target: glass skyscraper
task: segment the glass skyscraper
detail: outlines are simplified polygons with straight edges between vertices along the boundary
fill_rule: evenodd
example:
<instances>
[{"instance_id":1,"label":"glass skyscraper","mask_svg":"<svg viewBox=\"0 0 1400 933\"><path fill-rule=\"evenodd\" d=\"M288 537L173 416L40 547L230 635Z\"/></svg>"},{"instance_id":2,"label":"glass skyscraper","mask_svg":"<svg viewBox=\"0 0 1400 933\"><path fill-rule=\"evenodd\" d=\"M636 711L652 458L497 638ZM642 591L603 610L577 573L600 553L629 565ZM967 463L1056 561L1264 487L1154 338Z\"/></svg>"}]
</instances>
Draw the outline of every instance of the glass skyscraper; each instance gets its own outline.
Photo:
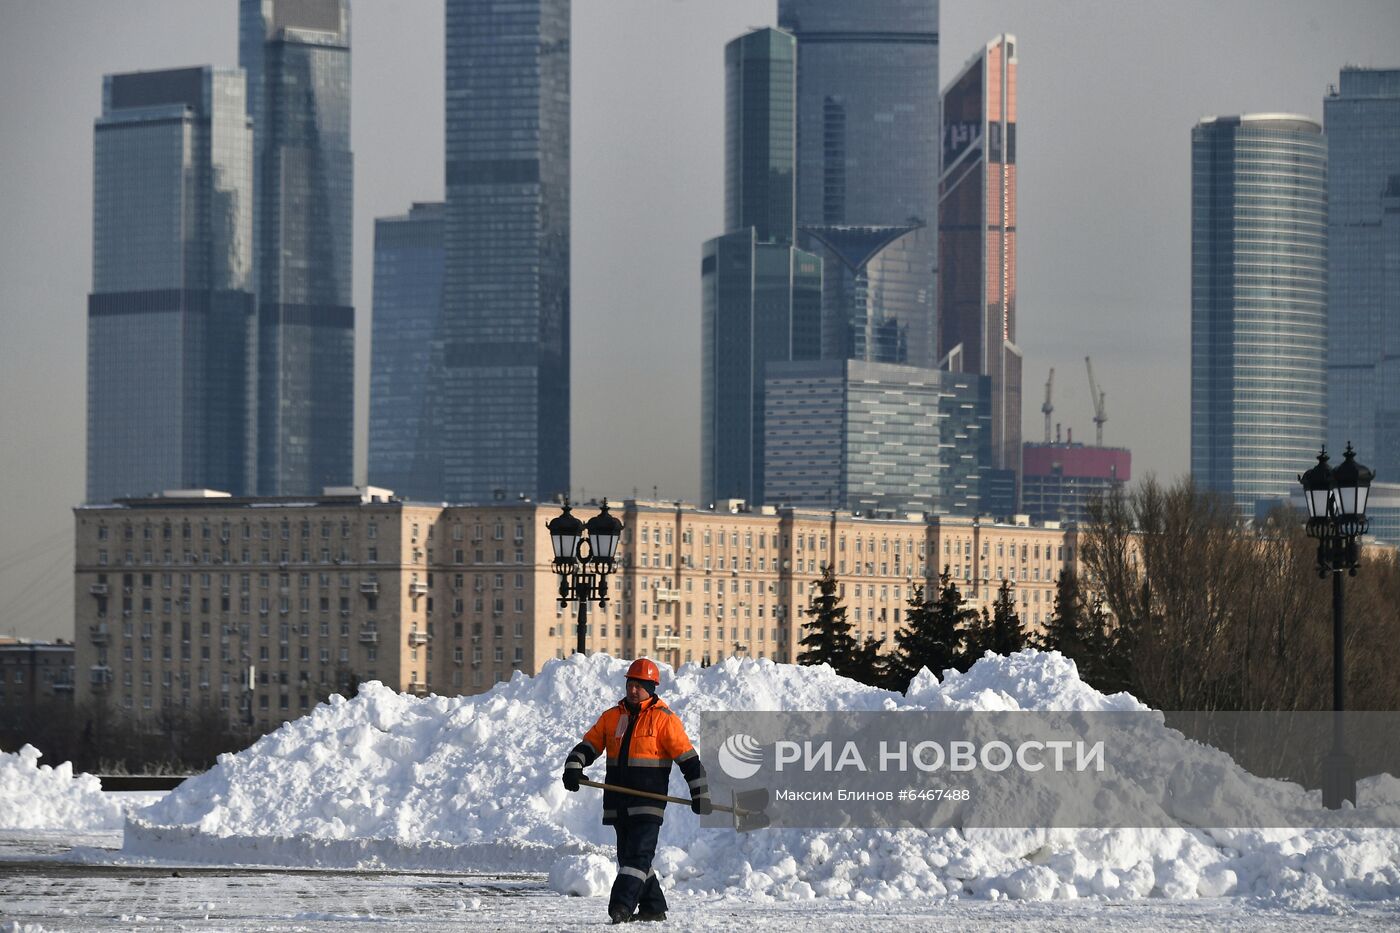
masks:
<instances>
[{"instance_id":1,"label":"glass skyscraper","mask_svg":"<svg viewBox=\"0 0 1400 933\"><path fill-rule=\"evenodd\" d=\"M1339 452L1352 441L1360 458L1388 482L1400 478L1400 71L1349 67L1341 70L1339 83L1323 101L1328 152L1328 448Z\"/></svg>"},{"instance_id":2,"label":"glass skyscraper","mask_svg":"<svg viewBox=\"0 0 1400 933\"><path fill-rule=\"evenodd\" d=\"M779 26L795 35L797 42L797 225L874 225L933 224L936 216L939 124L939 8L936 0L779 0Z\"/></svg>"},{"instance_id":3,"label":"glass skyscraper","mask_svg":"<svg viewBox=\"0 0 1400 933\"><path fill-rule=\"evenodd\" d=\"M1242 519L1253 519L1255 501L1287 497L1297 484L1297 474L1315 458L1325 430L1327 326L1327 143L1316 121L1284 113L1202 118L1192 132L1191 472L1197 486L1231 496Z\"/></svg>"},{"instance_id":4,"label":"glass skyscraper","mask_svg":"<svg viewBox=\"0 0 1400 933\"><path fill-rule=\"evenodd\" d=\"M252 268L252 145L242 72L204 67L105 76L101 117L94 123L93 278L88 304L87 501L95 503L178 488L209 487L241 495L252 491L254 319Z\"/></svg>"},{"instance_id":5,"label":"glass skyscraper","mask_svg":"<svg viewBox=\"0 0 1400 933\"><path fill-rule=\"evenodd\" d=\"M822 266L814 256L794 247L794 182L795 134L793 105L795 56L794 37L777 29L760 29L737 38L726 45L725 222L729 232L704 244L702 255L702 438L702 502L734 497L757 503L764 502L764 373L768 362L819 357Z\"/></svg>"},{"instance_id":6,"label":"glass skyscraper","mask_svg":"<svg viewBox=\"0 0 1400 933\"><path fill-rule=\"evenodd\" d=\"M570 136L570 0L522 0L508 4L482 0L446 0L446 176L443 359L433 379L442 454L442 499L454 502L483 502L521 495L542 500L568 492L570 472Z\"/></svg>"},{"instance_id":7,"label":"glass skyscraper","mask_svg":"<svg viewBox=\"0 0 1400 933\"><path fill-rule=\"evenodd\" d=\"M1013 500L1018 496L1022 448L1022 354L1016 342L1016 89L1017 53L1015 37L1003 34L990 42L973 57L943 93L942 167L939 184L939 353L947 366L989 376L991 385L993 467L1012 477ZM1014 506L1014 501L990 504L1000 514Z\"/></svg>"},{"instance_id":8,"label":"glass skyscraper","mask_svg":"<svg viewBox=\"0 0 1400 933\"><path fill-rule=\"evenodd\" d=\"M766 487L770 504L864 512L979 514L991 434L987 376L851 360L775 363L768 367L766 387Z\"/></svg>"},{"instance_id":9,"label":"glass skyscraper","mask_svg":"<svg viewBox=\"0 0 1400 933\"><path fill-rule=\"evenodd\" d=\"M735 497L754 503L767 502L764 486L764 377L770 362L818 358L822 268L816 257L788 245L757 243L753 227L710 240L704 245L702 261L702 502Z\"/></svg>"},{"instance_id":10,"label":"glass skyscraper","mask_svg":"<svg viewBox=\"0 0 1400 933\"><path fill-rule=\"evenodd\" d=\"M430 374L438 361L433 359L433 348L441 346L443 264L443 205L439 203L415 203L406 215L376 219L375 232L368 464L368 480L373 485L389 488L408 500L429 501L441 500L441 464L437 445L438 433L430 420Z\"/></svg>"},{"instance_id":11,"label":"glass skyscraper","mask_svg":"<svg viewBox=\"0 0 1400 933\"><path fill-rule=\"evenodd\" d=\"M256 263L258 310L257 492L264 495L317 495L323 487L350 483L353 469L354 315L352 304L352 156L350 148L350 59L349 0L240 0L239 57L248 77L248 107L255 135Z\"/></svg>"},{"instance_id":12,"label":"glass skyscraper","mask_svg":"<svg viewBox=\"0 0 1400 933\"><path fill-rule=\"evenodd\" d=\"M814 225L803 228L804 241L822 261L824 274L821 328L821 358L838 360L847 359L935 368L934 294L931 262L934 251L934 229L921 223L894 226Z\"/></svg>"},{"instance_id":13,"label":"glass skyscraper","mask_svg":"<svg viewBox=\"0 0 1400 933\"><path fill-rule=\"evenodd\" d=\"M779 0L779 24L797 39L797 207L798 243L824 260L823 359L853 359L928 367L936 366L934 276L937 248L933 231L937 214L939 114L938 78L939 44L937 0Z\"/></svg>"}]
</instances>

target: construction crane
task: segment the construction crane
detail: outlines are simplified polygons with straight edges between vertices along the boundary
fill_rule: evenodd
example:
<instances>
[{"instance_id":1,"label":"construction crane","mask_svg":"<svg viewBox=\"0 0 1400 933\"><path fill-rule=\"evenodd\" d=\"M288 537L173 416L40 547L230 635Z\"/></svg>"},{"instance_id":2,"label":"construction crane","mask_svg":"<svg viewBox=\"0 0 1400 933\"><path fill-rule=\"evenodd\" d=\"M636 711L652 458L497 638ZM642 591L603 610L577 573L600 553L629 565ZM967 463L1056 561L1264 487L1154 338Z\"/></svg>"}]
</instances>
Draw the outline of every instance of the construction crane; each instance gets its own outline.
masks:
<instances>
[{"instance_id":1,"label":"construction crane","mask_svg":"<svg viewBox=\"0 0 1400 933\"><path fill-rule=\"evenodd\" d=\"M1051 443L1051 430L1053 406L1052 401L1052 389L1054 373L1053 366L1049 371L1049 375L1045 387L1045 400L1041 409L1045 419L1044 426L1044 442L1047 444Z\"/></svg>"},{"instance_id":2,"label":"construction crane","mask_svg":"<svg viewBox=\"0 0 1400 933\"><path fill-rule=\"evenodd\" d=\"M1107 420L1105 400L1106 393L1099 390L1095 381L1090 357L1086 356L1086 365L1091 392L1091 399L1093 403L1095 413L1093 419L1096 426L1096 446L1103 447L1103 427Z\"/></svg>"}]
</instances>

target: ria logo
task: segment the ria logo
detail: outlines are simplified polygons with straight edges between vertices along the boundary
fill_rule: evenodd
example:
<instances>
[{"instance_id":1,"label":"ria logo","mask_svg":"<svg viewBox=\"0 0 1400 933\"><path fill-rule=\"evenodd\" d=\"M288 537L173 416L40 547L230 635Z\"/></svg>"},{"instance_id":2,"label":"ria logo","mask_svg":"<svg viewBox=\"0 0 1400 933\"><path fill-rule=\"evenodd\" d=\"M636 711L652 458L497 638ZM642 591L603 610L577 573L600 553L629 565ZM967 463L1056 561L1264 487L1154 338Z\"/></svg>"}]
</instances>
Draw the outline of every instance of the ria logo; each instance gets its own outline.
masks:
<instances>
[{"instance_id":1,"label":"ria logo","mask_svg":"<svg viewBox=\"0 0 1400 933\"><path fill-rule=\"evenodd\" d=\"M743 780L754 776L760 769L763 757L761 744L752 736L740 733L732 735L723 742L718 751L717 755L720 766L726 775L737 780Z\"/></svg>"}]
</instances>

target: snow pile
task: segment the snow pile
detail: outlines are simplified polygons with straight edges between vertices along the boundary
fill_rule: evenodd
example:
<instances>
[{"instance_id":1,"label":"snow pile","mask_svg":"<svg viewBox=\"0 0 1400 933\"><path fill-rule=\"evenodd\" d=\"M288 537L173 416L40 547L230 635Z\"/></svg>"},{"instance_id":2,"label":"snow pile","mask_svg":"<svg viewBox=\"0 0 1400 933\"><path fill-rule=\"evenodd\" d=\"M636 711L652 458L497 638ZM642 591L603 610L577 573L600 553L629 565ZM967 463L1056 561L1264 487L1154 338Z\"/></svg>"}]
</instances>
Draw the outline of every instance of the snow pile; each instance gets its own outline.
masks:
<instances>
[{"instance_id":1,"label":"snow pile","mask_svg":"<svg viewBox=\"0 0 1400 933\"><path fill-rule=\"evenodd\" d=\"M603 894L612 880L612 830L601 825L598 792L567 793L558 781L564 758L596 715L618 698L627 662L600 655L575 656L472 697L414 699L371 682L350 702L337 697L185 784L128 822L125 851L131 855L276 863L512 868L548 871L555 891ZM1116 898L1252 895L1325 907L1331 898L1400 898L1400 833L1374 830L852 830L772 830L743 834L702 828L686 808L671 807L655 866L677 889L732 892L751 899L848 898L858 902L969 895L993 899ZM1104 696L1081 681L1072 662L1057 653L1022 652L1008 657L987 656L966 673L946 672L943 682L924 671L904 695L856 684L823 667L809 668L748 659L662 672L661 694L694 734L696 715L705 711L894 710L1146 710L1130 695ZM1143 717L1144 745L1173 774L1170 785L1149 791L1128 774L1107 776L1109 792L1150 796L1144 802L1191 824L1190 813L1213 795L1225 794L1287 807L1317 806L1297 785L1262 781L1242 772L1220 752L1191 743L1162 726L1159 717ZM1399 798L1400 782L1385 778L1363 784L1363 793ZM684 783L675 769L671 792L685 797Z\"/></svg>"},{"instance_id":2,"label":"snow pile","mask_svg":"<svg viewBox=\"0 0 1400 933\"><path fill-rule=\"evenodd\" d=\"M123 821L123 808L117 801L103 796L100 779L88 774L74 775L70 761L55 767L37 764L42 752L27 743L16 753L0 752L0 829L21 829L26 830L60 828L84 832L121 829Z\"/></svg>"}]
</instances>

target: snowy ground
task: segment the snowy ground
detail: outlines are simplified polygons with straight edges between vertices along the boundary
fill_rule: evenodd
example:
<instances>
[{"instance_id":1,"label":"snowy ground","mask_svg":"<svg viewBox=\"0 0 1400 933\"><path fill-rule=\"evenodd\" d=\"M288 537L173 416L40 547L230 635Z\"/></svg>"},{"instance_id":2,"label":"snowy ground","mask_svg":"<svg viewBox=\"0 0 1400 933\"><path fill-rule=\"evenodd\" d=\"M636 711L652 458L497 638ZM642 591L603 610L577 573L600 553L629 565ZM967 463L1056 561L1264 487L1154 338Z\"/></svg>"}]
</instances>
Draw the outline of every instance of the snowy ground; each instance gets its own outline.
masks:
<instances>
[{"instance_id":1,"label":"snowy ground","mask_svg":"<svg viewBox=\"0 0 1400 933\"><path fill-rule=\"evenodd\" d=\"M38 764L37 753L0 754L0 930L175 929L353 930L364 929L582 929L603 927L612 872L609 831L599 825L597 796L565 793L557 779L563 756L595 713L615 699L625 662L599 655L552 663L535 678L519 677L479 697L415 699L371 683L353 700L328 703L168 794L103 794L92 777ZM688 810L669 813L657 862L673 908L668 930L798 930L824 925L852 931L939 927L976 930L1400 929L1400 832L1385 830L768 830L744 835L700 826ZM966 674L920 675L906 695L862 687L825 670L749 661L663 672L662 693L684 721L713 709L1146 710L1126 693L1107 698L1080 682L1072 664L1058 655L1023 654L985 659ZM1309 801L1303 788L1260 780L1164 729L1151 740L1203 789L1224 783L1288 801ZM1147 804L1176 807L1196 793L1190 781L1158 799L1149 786ZM1400 782L1384 776L1366 788L1384 800L1400 799ZM1144 790L1120 775L1122 792Z\"/></svg>"},{"instance_id":2,"label":"snowy ground","mask_svg":"<svg viewBox=\"0 0 1400 933\"><path fill-rule=\"evenodd\" d=\"M439 930L455 927L486 930L584 930L606 926L606 897L567 897L551 891L543 874L502 875L333 871L299 871L197 866L130 866L92 863L90 850L82 862L22 855L35 837L0 833L0 930L259 930L276 931ZM795 903L761 903L736 895L693 895L671 892L671 918L663 929L676 931L748 929L781 933L836 927L848 933L935 928L980 931L1168 931L1233 929L1244 930L1385 930L1400 927L1400 903L1310 904L1300 901L1227 898L1174 901L1162 900L1049 902L917 899L876 906L831 899ZM117 834L101 840L90 834L86 839L117 845Z\"/></svg>"}]
</instances>

